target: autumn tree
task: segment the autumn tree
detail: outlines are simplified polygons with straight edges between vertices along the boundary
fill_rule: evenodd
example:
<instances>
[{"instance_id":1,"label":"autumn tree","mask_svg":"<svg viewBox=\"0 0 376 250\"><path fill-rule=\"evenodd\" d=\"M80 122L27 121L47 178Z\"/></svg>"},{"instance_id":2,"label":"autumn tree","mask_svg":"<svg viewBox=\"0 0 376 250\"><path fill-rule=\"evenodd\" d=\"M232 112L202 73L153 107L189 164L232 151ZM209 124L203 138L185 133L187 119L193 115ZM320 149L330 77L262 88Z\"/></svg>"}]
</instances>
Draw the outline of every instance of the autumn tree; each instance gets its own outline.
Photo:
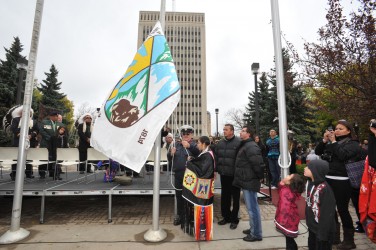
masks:
<instances>
[{"instance_id":1,"label":"autumn tree","mask_svg":"<svg viewBox=\"0 0 376 250\"><path fill-rule=\"evenodd\" d=\"M314 92L314 99L317 107L323 109L336 120L341 119L346 119L352 122L356 121L363 126L367 126L370 119L376 117L376 33L374 13L376 8L376 2L373 0L358 0L360 6L356 11L352 11L347 18L343 13L343 8L340 0L328 0L329 8L326 16L327 24L323 27L319 29L317 42L311 42L305 43L305 57L299 59L304 68L304 73L308 83L312 88Z\"/></svg>"}]
</instances>

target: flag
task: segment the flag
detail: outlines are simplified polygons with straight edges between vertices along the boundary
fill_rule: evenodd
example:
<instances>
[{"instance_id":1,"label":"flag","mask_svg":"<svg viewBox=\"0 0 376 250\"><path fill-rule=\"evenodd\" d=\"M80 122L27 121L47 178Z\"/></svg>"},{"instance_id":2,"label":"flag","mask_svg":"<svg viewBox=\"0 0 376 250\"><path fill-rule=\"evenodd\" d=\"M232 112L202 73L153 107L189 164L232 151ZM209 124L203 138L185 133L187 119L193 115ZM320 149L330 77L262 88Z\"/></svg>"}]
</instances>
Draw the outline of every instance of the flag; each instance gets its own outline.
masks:
<instances>
[{"instance_id":1,"label":"flag","mask_svg":"<svg viewBox=\"0 0 376 250\"><path fill-rule=\"evenodd\" d=\"M90 145L110 158L137 172L139 172L145 163L153 147L153 144L165 123L177 105L180 99L180 87L170 50L162 30L159 21L153 29L147 38L138 50L132 62L123 76L113 89L108 97L103 104L98 117L95 122Z\"/></svg>"}]
</instances>

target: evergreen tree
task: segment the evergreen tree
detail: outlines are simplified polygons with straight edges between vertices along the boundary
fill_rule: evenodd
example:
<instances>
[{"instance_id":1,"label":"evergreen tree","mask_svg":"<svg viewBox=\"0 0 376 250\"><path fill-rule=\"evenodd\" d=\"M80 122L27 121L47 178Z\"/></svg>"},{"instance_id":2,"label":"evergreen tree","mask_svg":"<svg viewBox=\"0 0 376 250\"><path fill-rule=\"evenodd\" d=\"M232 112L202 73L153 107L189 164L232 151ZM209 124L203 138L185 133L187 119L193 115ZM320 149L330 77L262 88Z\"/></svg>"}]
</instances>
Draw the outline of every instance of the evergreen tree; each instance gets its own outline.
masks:
<instances>
[{"instance_id":1,"label":"evergreen tree","mask_svg":"<svg viewBox=\"0 0 376 250\"><path fill-rule=\"evenodd\" d=\"M45 109L46 110L51 110L51 109L63 112L65 111L63 99L66 95L63 94L58 91L61 89L61 82L58 82L58 71L54 65L52 64L51 68L49 73L45 72L46 77L47 76L45 80L43 80L40 87L37 87L38 89L42 94L41 103ZM48 114L46 114L38 114L43 117L44 116Z\"/></svg>"},{"instance_id":2,"label":"evergreen tree","mask_svg":"<svg viewBox=\"0 0 376 250\"><path fill-rule=\"evenodd\" d=\"M9 49L5 48L6 54L5 53L6 60L0 60L0 107L5 110L0 111L1 116L11 107L15 104L16 100L17 87L19 76L19 71L17 68L17 61L21 58L26 58L20 54L23 50L23 46L20 41L18 37L14 37L14 41Z\"/></svg>"},{"instance_id":3,"label":"evergreen tree","mask_svg":"<svg viewBox=\"0 0 376 250\"><path fill-rule=\"evenodd\" d=\"M293 72L293 66L288 53L284 48L282 51L285 91L287 120L289 129L294 131L298 135L312 135L312 129L309 125L308 120L310 117L310 107L307 105L306 96L302 87L296 83L296 77L297 73ZM269 130L273 128L277 130L278 124L278 120L276 119L278 116L277 87L275 69L272 69L272 73L267 75L264 73L260 79L259 86L260 133L264 140L268 137ZM255 116L254 93L251 93L249 97L249 103L246 109L245 119L250 125L254 126L255 122L254 120Z\"/></svg>"}]
</instances>

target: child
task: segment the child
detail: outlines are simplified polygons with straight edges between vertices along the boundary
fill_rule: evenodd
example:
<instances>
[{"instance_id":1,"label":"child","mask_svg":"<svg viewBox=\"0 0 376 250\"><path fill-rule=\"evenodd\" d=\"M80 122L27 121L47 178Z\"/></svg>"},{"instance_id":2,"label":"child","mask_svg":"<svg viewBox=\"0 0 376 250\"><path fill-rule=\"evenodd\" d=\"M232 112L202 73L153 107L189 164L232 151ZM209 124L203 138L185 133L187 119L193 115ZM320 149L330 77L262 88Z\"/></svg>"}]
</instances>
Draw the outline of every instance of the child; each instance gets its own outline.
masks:
<instances>
[{"instance_id":1,"label":"child","mask_svg":"<svg viewBox=\"0 0 376 250\"><path fill-rule=\"evenodd\" d=\"M300 199L301 194L304 190L304 181L302 177L298 174L291 174L284 178L279 184L279 199L275 218L274 222L278 231L285 235L286 241L286 249L293 250L297 250L298 248L294 238L296 238L298 234L298 227L300 220L296 200Z\"/></svg>"},{"instance_id":2,"label":"child","mask_svg":"<svg viewBox=\"0 0 376 250\"><path fill-rule=\"evenodd\" d=\"M56 148L67 148L69 147L68 142L68 137L66 132L66 128L64 126L60 126L57 132L56 137L55 144L56 142ZM62 180L61 176L60 175L62 172L61 166L62 165L58 164L56 166L56 172L54 175L54 180Z\"/></svg>"},{"instance_id":3,"label":"child","mask_svg":"<svg viewBox=\"0 0 376 250\"><path fill-rule=\"evenodd\" d=\"M335 216L335 212L336 204L334 195L332 190L325 180L325 176L329 171L329 162L322 160L313 160L308 163L304 170L304 175L312 180L307 181L306 192L306 222L309 230L308 245L309 249L332 249L332 243L336 229Z\"/></svg>"}]
</instances>

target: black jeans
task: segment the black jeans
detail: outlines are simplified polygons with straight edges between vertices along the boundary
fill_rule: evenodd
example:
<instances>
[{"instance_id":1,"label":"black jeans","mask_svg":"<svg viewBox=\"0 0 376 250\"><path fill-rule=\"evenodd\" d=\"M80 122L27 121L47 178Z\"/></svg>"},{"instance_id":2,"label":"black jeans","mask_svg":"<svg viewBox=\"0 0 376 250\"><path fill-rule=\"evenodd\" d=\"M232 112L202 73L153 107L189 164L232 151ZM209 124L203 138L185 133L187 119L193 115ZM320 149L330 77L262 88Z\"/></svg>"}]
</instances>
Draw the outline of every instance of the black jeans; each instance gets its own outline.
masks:
<instances>
[{"instance_id":1,"label":"black jeans","mask_svg":"<svg viewBox=\"0 0 376 250\"><path fill-rule=\"evenodd\" d=\"M221 213L224 219L228 222L238 224L239 222L238 216L239 210L240 192L240 188L236 187L232 185L234 178L233 176L226 176L222 175L220 176L221 186ZM231 203L232 205L232 211L231 208Z\"/></svg>"},{"instance_id":2,"label":"black jeans","mask_svg":"<svg viewBox=\"0 0 376 250\"><path fill-rule=\"evenodd\" d=\"M286 250L297 250L298 248L297 243L296 245L295 239L291 237L285 236L286 240Z\"/></svg>"},{"instance_id":3,"label":"black jeans","mask_svg":"<svg viewBox=\"0 0 376 250\"><path fill-rule=\"evenodd\" d=\"M183 220L184 218L184 199L182 196L182 188L184 173L184 171L178 171L180 172L175 172L175 180L174 184L176 189L175 191L175 195L177 204L177 215L179 216L180 220Z\"/></svg>"},{"instance_id":4,"label":"black jeans","mask_svg":"<svg viewBox=\"0 0 376 250\"><path fill-rule=\"evenodd\" d=\"M357 216L358 220L360 220L359 207L359 195L360 189L358 189L352 188L351 195L351 200L354 206Z\"/></svg>"},{"instance_id":5,"label":"black jeans","mask_svg":"<svg viewBox=\"0 0 376 250\"><path fill-rule=\"evenodd\" d=\"M317 238L315 233L310 230L309 231L308 244L309 250L331 250L332 248L332 240L330 237L328 241L323 241Z\"/></svg>"},{"instance_id":6,"label":"black jeans","mask_svg":"<svg viewBox=\"0 0 376 250\"><path fill-rule=\"evenodd\" d=\"M353 229L354 229L352 218L349 212L349 203L352 192L352 188L349 180L338 180L330 179L326 179L332 189L335 197L337 210L335 218L337 223L338 223L338 218L337 211L340 217L344 228Z\"/></svg>"}]
</instances>

